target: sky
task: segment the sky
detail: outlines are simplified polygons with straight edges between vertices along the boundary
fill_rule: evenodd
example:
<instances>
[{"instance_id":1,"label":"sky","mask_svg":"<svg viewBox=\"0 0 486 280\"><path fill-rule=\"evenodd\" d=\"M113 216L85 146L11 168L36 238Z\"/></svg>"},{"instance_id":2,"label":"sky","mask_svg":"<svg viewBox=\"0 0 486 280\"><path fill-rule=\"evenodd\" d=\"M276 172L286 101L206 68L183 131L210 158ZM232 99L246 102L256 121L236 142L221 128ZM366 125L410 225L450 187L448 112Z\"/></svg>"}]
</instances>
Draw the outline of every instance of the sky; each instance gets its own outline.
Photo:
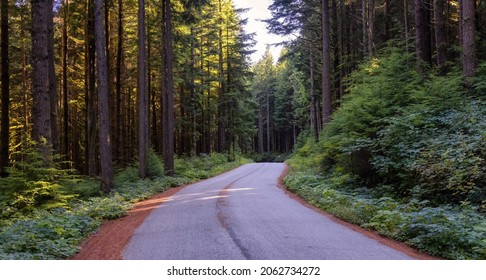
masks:
<instances>
[{"instance_id":1,"label":"sky","mask_svg":"<svg viewBox=\"0 0 486 280\"><path fill-rule=\"evenodd\" d=\"M236 8L251 8L246 14L242 15L242 18L248 18L248 23L245 28L246 33L250 33L257 32L255 37L256 43L255 47L256 52L252 54L251 61L254 63L262 57L268 44L277 43L284 41L282 37L273 34L269 34L265 23L258 20L270 18L271 14L267 7L272 3L272 0L233 0L234 4ZM275 61L277 60L280 54L281 47L274 46L270 49Z\"/></svg>"}]
</instances>

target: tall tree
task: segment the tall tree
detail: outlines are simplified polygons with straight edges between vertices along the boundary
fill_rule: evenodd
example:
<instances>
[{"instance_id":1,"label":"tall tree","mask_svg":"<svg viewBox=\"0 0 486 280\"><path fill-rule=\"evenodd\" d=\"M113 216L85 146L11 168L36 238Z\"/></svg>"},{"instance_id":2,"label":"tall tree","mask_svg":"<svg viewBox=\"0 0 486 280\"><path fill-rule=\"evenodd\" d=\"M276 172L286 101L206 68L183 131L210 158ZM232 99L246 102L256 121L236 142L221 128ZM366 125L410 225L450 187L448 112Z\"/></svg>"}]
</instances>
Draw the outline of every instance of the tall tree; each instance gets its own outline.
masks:
<instances>
[{"instance_id":1,"label":"tall tree","mask_svg":"<svg viewBox=\"0 0 486 280\"><path fill-rule=\"evenodd\" d=\"M115 129L113 137L114 139L114 160L120 164L121 146L122 137L121 132L121 121L122 116L121 107L122 75L122 64L124 48L123 44L124 42L123 23L124 19L123 6L123 0L118 0L118 40L117 44L116 67L116 76L115 93L116 97L115 114Z\"/></svg>"},{"instance_id":2,"label":"tall tree","mask_svg":"<svg viewBox=\"0 0 486 280\"><path fill-rule=\"evenodd\" d=\"M50 105L50 117L52 145L52 149L56 154L60 154L60 143L58 117L58 102L57 81L55 69L54 44L54 27L53 0L47 0L51 3L48 3L47 15L47 24L48 56L49 85Z\"/></svg>"},{"instance_id":3,"label":"tall tree","mask_svg":"<svg viewBox=\"0 0 486 280\"><path fill-rule=\"evenodd\" d=\"M69 107L68 84L68 67L67 63L68 53L67 55L68 49L68 18L69 4L68 0L64 0L64 16L62 30L62 82L63 104L63 140L62 154L69 160Z\"/></svg>"},{"instance_id":4,"label":"tall tree","mask_svg":"<svg viewBox=\"0 0 486 280\"><path fill-rule=\"evenodd\" d=\"M331 75L330 66L331 62L330 57L330 29L329 8L329 4L328 0L321 0L321 13L322 35L322 114L323 126L330 121L332 111L331 100Z\"/></svg>"},{"instance_id":5,"label":"tall tree","mask_svg":"<svg viewBox=\"0 0 486 280\"><path fill-rule=\"evenodd\" d=\"M95 13L94 17L95 33L95 40L97 59L97 74L98 96L99 118L99 139L101 162L101 171L102 183L101 187L104 192L107 193L112 189L113 182L112 155L110 136L110 118L108 94L108 78L105 41L104 25L103 0L95 0Z\"/></svg>"},{"instance_id":6,"label":"tall tree","mask_svg":"<svg viewBox=\"0 0 486 280\"><path fill-rule=\"evenodd\" d=\"M94 15L94 0L87 0L87 4L86 11L87 15L85 35L85 66L86 70L85 77L85 91L86 121L86 143L85 158L86 174L93 176L98 175L97 144L97 126L96 122L97 118L96 102L95 67L96 48L95 43L95 35L91 31L95 28Z\"/></svg>"},{"instance_id":7,"label":"tall tree","mask_svg":"<svg viewBox=\"0 0 486 280\"><path fill-rule=\"evenodd\" d=\"M461 11L461 36L462 48L461 57L463 77L474 77L476 70L476 42L475 13L476 0L462 0Z\"/></svg>"},{"instance_id":8,"label":"tall tree","mask_svg":"<svg viewBox=\"0 0 486 280\"><path fill-rule=\"evenodd\" d=\"M149 99L147 89L147 70L146 37L145 12L145 0L138 0L138 74L138 88L137 86L139 101L139 155L140 165L139 174L141 178L145 178L147 175L147 159L149 140L149 129L148 125L149 119L148 105Z\"/></svg>"},{"instance_id":9,"label":"tall tree","mask_svg":"<svg viewBox=\"0 0 486 280\"><path fill-rule=\"evenodd\" d=\"M8 4L8 0L1 0L0 6L1 10L0 18L1 30L0 46L1 72L1 99L2 107L0 131L0 177L6 177L8 174L6 169L9 163L9 153L10 119L9 115L10 105L10 94L9 90L10 86L9 61L9 35L8 12L9 9Z\"/></svg>"},{"instance_id":10,"label":"tall tree","mask_svg":"<svg viewBox=\"0 0 486 280\"><path fill-rule=\"evenodd\" d=\"M447 58L447 49L446 30L446 26L444 16L444 7L445 1L441 0L434 0L434 20L435 24L434 26L435 34L436 56L436 62L438 67L441 74L445 74L445 68L444 68Z\"/></svg>"},{"instance_id":11,"label":"tall tree","mask_svg":"<svg viewBox=\"0 0 486 280\"><path fill-rule=\"evenodd\" d=\"M423 63L430 65L432 61L431 48L430 20L430 0L415 0L414 3L415 4L414 8L416 36L416 51L417 59Z\"/></svg>"},{"instance_id":12,"label":"tall tree","mask_svg":"<svg viewBox=\"0 0 486 280\"><path fill-rule=\"evenodd\" d=\"M49 55L49 39L48 22L54 20L49 16L52 16L52 2L51 0L32 0L32 53L33 73L32 80L33 102L33 123L32 136L33 140L37 142L40 152L46 161L51 153L52 144L51 123L51 107L49 59L54 57Z\"/></svg>"},{"instance_id":13,"label":"tall tree","mask_svg":"<svg viewBox=\"0 0 486 280\"><path fill-rule=\"evenodd\" d=\"M162 71L163 82L162 85L162 94L163 98L162 105L162 119L163 133L162 137L163 151L163 157L165 173L170 176L174 176L174 91L173 68L173 50L172 27L172 21L171 0L162 0L162 6L163 22L162 27L163 45L162 58L163 56Z\"/></svg>"}]
</instances>

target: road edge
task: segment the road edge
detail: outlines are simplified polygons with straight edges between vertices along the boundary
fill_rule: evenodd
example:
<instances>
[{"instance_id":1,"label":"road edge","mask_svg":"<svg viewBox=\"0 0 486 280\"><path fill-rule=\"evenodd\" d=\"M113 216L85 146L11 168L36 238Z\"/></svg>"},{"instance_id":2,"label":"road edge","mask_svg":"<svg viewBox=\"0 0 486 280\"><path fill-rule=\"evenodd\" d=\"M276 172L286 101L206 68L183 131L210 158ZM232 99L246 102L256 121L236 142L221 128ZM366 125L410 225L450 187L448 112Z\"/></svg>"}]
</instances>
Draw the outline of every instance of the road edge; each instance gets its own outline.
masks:
<instances>
[{"instance_id":1,"label":"road edge","mask_svg":"<svg viewBox=\"0 0 486 280\"><path fill-rule=\"evenodd\" d=\"M285 167L278 179L277 186L281 189L291 198L297 201L306 207L311 209L324 216L339 224L344 226L352 230L362 234L369 238L373 239L386 246L401 252L415 259L420 260L441 260L441 258L438 258L419 251L402 242L387 238L375 231L369 230L361 227L355 224L350 223L324 211L316 206L311 204L296 194L287 189L283 181L290 171L290 166L284 163Z\"/></svg>"}]
</instances>

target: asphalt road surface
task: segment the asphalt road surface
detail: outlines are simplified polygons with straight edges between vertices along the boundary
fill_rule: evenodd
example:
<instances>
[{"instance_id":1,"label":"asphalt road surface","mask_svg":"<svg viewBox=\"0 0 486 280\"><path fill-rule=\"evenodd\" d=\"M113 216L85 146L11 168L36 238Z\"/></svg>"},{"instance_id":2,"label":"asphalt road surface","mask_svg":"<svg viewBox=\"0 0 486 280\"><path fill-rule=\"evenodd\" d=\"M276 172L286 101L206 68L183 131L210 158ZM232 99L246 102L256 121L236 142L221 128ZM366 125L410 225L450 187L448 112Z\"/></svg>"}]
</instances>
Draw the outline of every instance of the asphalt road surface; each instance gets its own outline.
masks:
<instances>
[{"instance_id":1,"label":"asphalt road surface","mask_svg":"<svg viewBox=\"0 0 486 280\"><path fill-rule=\"evenodd\" d=\"M359 259L410 259L410 257L331 220L288 196L283 190L277 187L278 178L284 170L284 164L274 163L256 163L244 165L228 173L188 186L177 193L151 213L134 233L123 254L124 259L179 260L223 260L240 259L301 260L308 259L319 260L332 259L336 260Z\"/></svg>"}]
</instances>

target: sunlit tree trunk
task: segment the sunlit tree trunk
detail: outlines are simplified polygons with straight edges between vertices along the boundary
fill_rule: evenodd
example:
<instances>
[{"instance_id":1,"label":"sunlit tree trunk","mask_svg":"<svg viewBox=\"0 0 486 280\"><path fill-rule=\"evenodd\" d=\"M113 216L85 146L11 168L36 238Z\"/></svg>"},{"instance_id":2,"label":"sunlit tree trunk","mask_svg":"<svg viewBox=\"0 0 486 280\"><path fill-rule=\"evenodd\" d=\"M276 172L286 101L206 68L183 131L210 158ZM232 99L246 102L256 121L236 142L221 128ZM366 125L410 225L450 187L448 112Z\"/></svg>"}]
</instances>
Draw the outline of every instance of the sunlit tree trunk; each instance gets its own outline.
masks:
<instances>
[{"instance_id":1,"label":"sunlit tree trunk","mask_svg":"<svg viewBox=\"0 0 486 280\"><path fill-rule=\"evenodd\" d=\"M33 101L33 123L32 136L33 140L37 142L39 149L46 162L51 153L52 143L51 108L49 58L49 40L48 21L52 21L51 14L48 9L52 9L52 0L32 0L32 52L33 74L32 79Z\"/></svg>"},{"instance_id":2,"label":"sunlit tree trunk","mask_svg":"<svg viewBox=\"0 0 486 280\"><path fill-rule=\"evenodd\" d=\"M148 105L147 78L147 65L146 42L145 8L145 0L138 0L138 74L138 85L139 111L139 154L140 166L139 171L141 179L147 177L147 166L149 138L149 131L148 122L149 120Z\"/></svg>"},{"instance_id":3,"label":"sunlit tree trunk","mask_svg":"<svg viewBox=\"0 0 486 280\"><path fill-rule=\"evenodd\" d=\"M110 119L108 89L108 78L105 41L105 34L103 28L104 19L103 6L103 0L95 0L95 37L97 64L98 106L99 108L99 139L101 163L102 190L106 193L110 192L113 184L112 155L110 133Z\"/></svg>"},{"instance_id":4,"label":"sunlit tree trunk","mask_svg":"<svg viewBox=\"0 0 486 280\"><path fill-rule=\"evenodd\" d=\"M9 164L9 153L10 119L9 115L10 105L10 97L9 88L10 84L9 63L9 35L8 12L9 9L8 4L8 0L1 0L0 6L1 10L0 19L1 29L0 48L1 70L1 105L0 146L0 177L4 177L8 176L7 168Z\"/></svg>"}]
</instances>

